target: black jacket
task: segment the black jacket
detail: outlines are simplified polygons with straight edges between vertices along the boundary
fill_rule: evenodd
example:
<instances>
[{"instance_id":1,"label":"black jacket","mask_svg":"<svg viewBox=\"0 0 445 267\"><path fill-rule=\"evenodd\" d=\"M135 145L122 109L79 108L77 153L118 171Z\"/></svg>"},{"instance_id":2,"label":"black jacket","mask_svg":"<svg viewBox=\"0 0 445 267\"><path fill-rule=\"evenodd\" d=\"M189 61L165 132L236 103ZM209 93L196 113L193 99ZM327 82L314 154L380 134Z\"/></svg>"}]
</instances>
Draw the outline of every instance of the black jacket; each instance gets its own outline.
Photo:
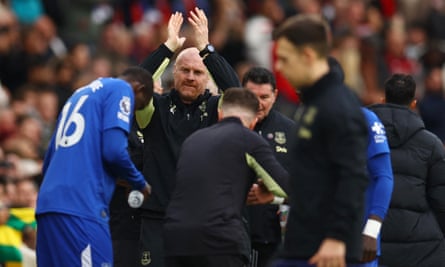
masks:
<instances>
[{"instance_id":1,"label":"black jacket","mask_svg":"<svg viewBox=\"0 0 445 267\"><path fill-rule=\"evenodd\" d=\"M429 131L425 130L423 122L419 116L404 106L389 104L378 104L370 107L377 115L385 126L391 152L392 167L394 175L394 187L390 207L382 227L382 244L381 248L382 254L380 261L383 265L390 267L425 267L429 266L440 267L445 266L445 245L444 241L445 225L445 153L441 141Z\"/></svg>"},{"instance_id":2,"label":"black jacket","mask_svg":"<svg viewBox=\"0 0 445 267\"><path fill-rule=\"evenodd\" d=\"M297 124L294 137L295 144L291 145L292 164L290 174L290 205L290 209L286 231L284 245L283 257L304 260L308 259L316 253L322 241L326 238L332 238L344 241L346 245L347 261L351 262L358 261L361 255L361 233L363 218L364 196L368 181L366 173L367 129L366 122L357 99L353 94L343 83L336 73L330 72L317 81L311 88L301 88L301 94L302 104L298 109L295 117Z\"/></svg>"},{"instance_id":3,"label":"black jacket","mask_svg":"<svg viewBox=\"0 0 445 267\"><path fill-rule=\"evenodd\" d=\"M176 90L172 89L168 94L160 95L155 94L153 99L155 110L152 118L148 126L142 130L144 135L144 152L143 173L147 181L152 187L152 193L149 199L143 204L142 209L151 211L151 216L162 217L170 198L171 192L175 184L175 179L176 163L178 158L179 150L185 138L195 131L213 124L217 122L217 111L219 96L212 95L208 90L196 100L192 103L188 105L183 104L180 99ZM236 87L241 85L235 72L227 62L215 52L205 57L204 62L219 89L224 90L230 87ZM142 64L143 67L154 73L166 58L170 58L173 54L165 45L161 45L158 49L149 56Z\"/></svg>"},{"instance_id":4,"label":"black jacket","mask_svg":"<svg viewBox=\"0 0 445 267\"><path fill-rule=\"evenodd\" d=\"M254 130L260 134L270 145L277 159L284 168L288 170L288 168L291 164L291 159L289 156L289 148L288 146L290 138L293 138L292 130L295 126L295 122L273 109L272 109L264 119L256 125ZM251 241L256 243L267 244L279 244L281 241L281 228L277 205L251 205L253 206L248 206L247 211L251 235Z\"/></svg>"},{"instance_id":5,"label":"black jacket","mask_svg":"<svg viewBox=\"0 0 445 267\"><path fill-rule=\"evenodd\" d=\"M253 157L260 166L284 188L289 176L275 158L269 144L256 133L244 127L238 118L229 117L212 126L198 131L193 134L184 142L178 163L176 187L167 210L164 226L165 250L167 256L214 255L242 255L248 258L249 252L249 238L241 214L245 204L247 194L252 184L258 177L253 168L246 159L246 153Z\"/></svg>"}]
</instances>

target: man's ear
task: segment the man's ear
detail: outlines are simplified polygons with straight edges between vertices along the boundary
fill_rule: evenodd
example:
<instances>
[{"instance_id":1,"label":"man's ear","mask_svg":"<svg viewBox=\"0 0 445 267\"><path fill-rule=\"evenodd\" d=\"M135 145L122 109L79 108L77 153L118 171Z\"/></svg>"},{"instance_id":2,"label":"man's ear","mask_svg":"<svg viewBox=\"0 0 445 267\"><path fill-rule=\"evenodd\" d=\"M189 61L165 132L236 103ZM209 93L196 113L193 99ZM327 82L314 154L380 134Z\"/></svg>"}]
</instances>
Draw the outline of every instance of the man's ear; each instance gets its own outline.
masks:
<instances>
[{"instance_id":1,"label":"man's ear","mask_svg":"<svg viewBox=\"0 0 445 267\"><path fill-rule=\"evenodd\" d=\"M222 109L218 108L218 121L222 120L223 118L223 113Z\"/></svg>"},{"instance_id":2,"label":"man's ear","mask_svg":"<svg viewBox=\"0 0 445 267\"><path fill-rule=\"evenodd\" d=\"M380 102L382 103L386 103L386 98L385 97L381 97Z\"/></svg>"},{"instance_id":3,"label":"man's ear","mask_svg":"<svg viewBox=\"0 0 445 267\"><path fill-rule=\"evenodd\" d=\"M417 106L417 100L415 99L411 101L410 106L409 104L410 109L415 110Z\"/></svg>"},{"instance_id":4,"label":"man's ear","mask_svg":"<svg viewBox=\"0 0 445 267\"><path fill-rule=\"evenodd\" d=\"M301 55L303 59L307 64L311 64L317 60L318 59L318 55L317 53L312 47L308 46L304 46L300 48L301 54Z\"/></svg>"},{"instance_id":5,"label":"man's ear","mask_svg":"<svg viewBox=\"0 0 445 267\"><path fill-rule=\"evenodd\" d=\"M258 117L255 117L254 121L253 119L248 128L251 130L253 130L256 125L256 124L258 121Z\"/></svg>"}]
</instances>

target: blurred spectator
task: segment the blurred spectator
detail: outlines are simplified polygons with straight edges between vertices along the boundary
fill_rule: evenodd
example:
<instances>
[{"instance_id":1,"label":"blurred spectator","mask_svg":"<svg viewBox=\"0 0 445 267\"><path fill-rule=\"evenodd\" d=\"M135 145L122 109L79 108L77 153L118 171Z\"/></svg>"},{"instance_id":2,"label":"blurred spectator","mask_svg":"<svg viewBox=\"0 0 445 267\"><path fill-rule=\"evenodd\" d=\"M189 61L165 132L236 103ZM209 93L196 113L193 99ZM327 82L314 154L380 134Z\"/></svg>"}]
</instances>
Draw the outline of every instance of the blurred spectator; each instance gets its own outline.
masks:
<instances>
[{"instance_id":1,"label":"blurred spectator","mask_svg":"<svg viewBox=\"0 0 445 267\"><path fill-rule=\"evenodd\" d=\"M48 15L44 15L39 17L35 23L34 26L36 29L43 37L48 44L50 50L53 55L59 58L63 58L66 54L67 50L66 46L64 42L58 35L57 28L52 19Z\"/></svg>"},{"instance_id":2,"label":"blurred spectator","mask_svg":"<svg viewBox=\"0 0 445 267\"><path fill-rule=\"evenodd\" d=\"M283 21L284 17L284 12L278 2L278 0L262 0L260 1L247 1L251 5L246 8L250 11L253 11L251 16L247 20L245 26L245 31L244 36L246 44L247 59L255 64L268 69L272 69L272 32L276 25Z\"/></svg>"},{"instance_id":3,"label":"blurred spectator","mask_svg":"<svg viewBox=\"0 0 445 267\"><path fill-rule=\"evenodd\" d=\"M444 42L445 38L445 30L443 26L445 22L445 1L441 0L430 0L430 8L428 13L426 17L426 29L430 38L433 40L439 41L441 43L442 49L445 48ZM422 3L423 5L423 0Z\"/></svg>"},{"instance_id":4,"label":"blurred spectator","mask_svg":"<svg viewBox=\"0 0 445 267\"><path fill-rule=\"evenodd\" d=\"M71 44L68 48L68 55L67 55L70 62L74 68L76 72L81 72L88 68L90 66L92 57L92 52L89 46L85 43L81 42Z\"/></svg>"},{"instance_id":5,"label":"blurred spectator","mask_svg":"<svg viewBox=\"0 0 445 267\"><path fill-rule=\"evenodd\" d=\"M1 4L0 5L0 80L2 84L12 92L20 85L24 82L22 78L26 76L26 72L23 66L23 61L20 56L19 49L21 47L19 26L15 14L7 7Z\"/></svg>"},{"instance_id":6,"label":"blurred spectator","mask_svg":"<svg viewBox=\"0 0 445 267\"><path fill-rule=\"evenodd\" d=\"M423 55L424 55L428 48L428 42L429 42L427 33L423 24L415 23L407 26L407 40L406 51L407 57L416 60L420 60Z\"/></svg>"},{"instance_id":7,"label":"blurred spectator","mask_svg":"<svg viewBox=\"0 0 445 267\"><path fill-rule=\"evenodd\" d=\"M16 232L14 228L7 224L10 217L9 209L7 205L0 199L0 236L2 237L0 240L0 266L21 266L22 258L21 253L19 249L22 243L20 236Z\"/></svg>"},{"instance_id":8,"label":"blurred spectator","mask_svg":"<svg viewBox=\"0 0 445 267\"><path fill-rule=\"evenodd\" d=\"M19 20L22 24L33 24L43 13L43 6L41 1L39 0L9 0L11 7L17 16Z\"/></svg>"},{"instance_id":9,"label":"blurred spectator","mask_svg":"<svg viewBox=\"0 0 445 267\"><path fill-rule=\"evenodd\" d=\"M40 149L42 157L43 157L52 134L53 133L59 110L59 101L58 97L56 93L53 89L49 88L45 88L39 91L36 105L36 109L39 115L39 119L41 127L41 140Z\"/></svg>"},{"instance_id":10,"label":"blurred spectator","mask_svg":"<svg viewBox=\"0 0 445 267\"><path fill-rule=\"evenodd\" d=\"M69 58L65 57L57 62L55 68L55 76L56 74L55 82L55 90L58 97L58 101L59 105L58 109L59 111L62 109L63 105L72 93L74 88L72 84L78 72Z\"/></svg>"},{"instance_id":11,"label":"blurred spectator","mask_svg":"<svg viewBox=\"0 0 445 267\"><path fill-rule=\"evenodd\" d=\"M444 79L444 73L442 69L443 68L435 67L428 72L425 79L425 93L423 97L419 102L418 106L421 117L425 124L425 128L438 136L445 145L445 117L437 114L445 114Z\"/></svg>"},{"instance_id":12,"label":"blurred spectator","mask_svg":"<svg viewBox=\"0 0 445 267\"><path fill-rule=\"evenodd\" d=\"M133 34L133 38L134 44L132 51L131 57L133 58L135 62L139 63L150 53L157 48L158 44L162 42L163 36L160 29L165 29L161 25L145 21L141 21L133 25L131 29Z\"/></svg>"},{"instance_id":13,"label":"blurred spectator","mask_svg":"<svg viewBox=\"0 0 445 267\"><path fill-rule=\"evenodd\" d=\"M37 184L30 178L25 178L23 179L18 180L15 182L16 190L16 197L14 200L13 207L22 208L30 208L35 209L38 189Z\"/></svg>"},{"instance_id":14,"label":"blurred spectator","mask_svg":"<svg viewBox=\"0 0 445 267\"><path fill-rule=\"evenodd\" d=\"M36 257L36 230L33 226L26 225L22 231L22 244L20 248L20 251L22 255L22 266L25 267L35 267L37 266Z\"/></svg>"},{"instance_id":15,"label":"blurred spectator","mask_svg":"<svg viewBox=\"0 0 445 267\"><path fill-rule=\"evenodd\" d=\"M3 86L2 85L0 80L0 108L5 108L9 105L10 97L10 93L8 89Z\"/></svg>"},{"instance_id":16,"label":"blurred spectator","mask_svg":"<svg viewBox=\"0 0 445 267\"><path fill-rule=\"evenodd\" d=\"M345 78L345 82L361 99L364 93L364 88L362 76L360 70L361 61L360 48L360 40L357 35L355 35L350 32L346 32L341 35L335 37L333 41L333 48L330 54L335 57L342 66L344 72Z\"/></svg>"},{"instance_id":17,"label":"blurred spectator","mask_svg":"<svg viewBox=\"0 0 445 267\"><path fill-rule=\"evenodd\" d=\"M404 21L402 17L398 16L394 17L384 36L385 40L385 45L384 56L386 64L388 67L388 73L389 75L397 73L409 74L414 76L419 73L419 65L413 60L407 57L407 35Z\"/></svg>"},{"instance_id":18,"label":"blurred spectator","mask_svg":"<svg viewBox=\"0 0 445 267\"><path fill-rule=\"evenodd\" d=\"M237 64L246 60L246 48L244 40L245 18L243 6L243 2L238 0L213 0L212 11L206 14L211 14L209 17L209 41L215 48L232 66L236 66ZM191 45L186 41L185 46Z\"/></svg>"},{"instance_id":19,"label":"blurred spectator","mask_svg":"<svg viewBox=\"0 0 445 267\"><path fill-rule=\"evenodd\" d=\"M16 119L16 115L13 111L13 110L7 108L3 108L1 109L0 110L0 144L15 134L17 127L15 123Z\"/></svg>"}]
</instances>

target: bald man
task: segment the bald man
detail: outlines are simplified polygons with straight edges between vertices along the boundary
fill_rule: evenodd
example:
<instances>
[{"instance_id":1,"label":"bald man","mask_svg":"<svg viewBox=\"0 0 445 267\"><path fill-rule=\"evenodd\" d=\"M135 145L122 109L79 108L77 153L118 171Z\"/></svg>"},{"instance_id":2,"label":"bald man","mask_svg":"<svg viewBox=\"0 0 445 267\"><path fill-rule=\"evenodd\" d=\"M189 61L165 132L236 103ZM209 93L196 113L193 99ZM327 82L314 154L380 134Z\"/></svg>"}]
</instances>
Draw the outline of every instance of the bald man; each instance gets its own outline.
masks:
<instances>
[{"instance_id":1,"label":"bald man","mask_svg":"<svg viewBox=\"0 0 445 267\"><path fill-rule=\"evenodd\" d=\"M188 21L193 30L192 42L195 46L181 50L176 59L173 69L173 87L168 93L161 95L154 94L153 102L142 111L136 114L136 118L140 131L143 135L142 155L143 159L142 166L143 174L152 186L152 195L139 210L129 211L128 205L119 211L115 209L116 221L112 216L111 227L112 231L121 240L113 239L115 261L113 266L164 266L164 259L162 229L166 208L169 203L172 191L175 185L175 172L180 148L184 140L191 134L197 130L211 125L217 122L218 118L217 108L220 96L212 95L207 86L212 77L215 83L221 91L231 87L240 87L240 82L236 73L223 57L217 54L209 43L208 36L208 24L206 16L201 9L196 8L189 14ZM154 80L158 79L160 74L173 56L181 48L186 38L178 36L183 20L182 13L173 13L168 24L168 38L163 44L143 61L142 66L154 73ZM138 240L124 241L126 231L131 231ZM125 220L131 220L129 224L124 223Z\"/></svg>"}]
</instances>

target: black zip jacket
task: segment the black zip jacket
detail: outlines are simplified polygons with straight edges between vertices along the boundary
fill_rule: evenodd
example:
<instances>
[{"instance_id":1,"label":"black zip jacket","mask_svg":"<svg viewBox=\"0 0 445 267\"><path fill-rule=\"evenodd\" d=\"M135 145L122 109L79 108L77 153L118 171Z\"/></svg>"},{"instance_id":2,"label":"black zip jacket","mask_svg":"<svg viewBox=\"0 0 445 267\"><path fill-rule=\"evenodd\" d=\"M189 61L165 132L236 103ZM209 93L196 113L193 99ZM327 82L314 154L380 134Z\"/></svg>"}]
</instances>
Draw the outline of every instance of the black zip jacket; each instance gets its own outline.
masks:
<instances>
[{"instance_id":1,"label":"black zip jacket","mask_svg":"<svg viewBox=\"0 0 445 267\"><path fill-rule=\"evenodd\" d=\"M289 148L288 146L290 138L294 138L292 131L295 125L295 122L273 109L272 109L264 119L256 125L254 130L260 134L265 140L267 140L275 154L275 156L281 165L287 170L291 164L291 158L289 155ZM278 206L267 204L265 205L256 205L248 206L247 211L250 228L252 242L264 244L277 244L281 243L281 232L280 219L278 213ZM288 191L286 187L285 189L286 193Z\"/></svg>"},{"instance_id":2,"label":"black zip jacket","mask_svg":"<svg viewBox=\"0 0 445 267\"><path fill-rule=\"evenodd\" d=\"M344 241L346 245L346 262L357 262L361 256L362 241L361 233L363 218L365 192L368 182L366 171L367 132L366 121L360 107L359 101L343 83L336 73L330 72L309 88L301 88L301 99L304 104L299 107L295 117L297 124L294 139L295 143L291 145L292 164L290 174L290 206L291 206L287 224L284 245L283 257L288 258L306 260L313 256L317 251L322 241L327 238L331 238Z\"/></svg>"},{"instance_id":3,"label":"black zip jacket","mask_svg":"<svg viewBox=\"0 0 445 267\"><path fill-rule=\"evenodd\" d=\"M445 153L442 143L438 137L425 129L424 124L419 115L403 106L391 104L380 104L369 107L381 120L385 127L391 152L391 159L394 178L394 187L388 212L382 226L381 243L381 254L380 263L389 267L445 267L445 261Z\"/></svg>"},{"instance_id":4,"label":"black zip jacket","mask_svg":"<svg viewBox=\"0 0 445 267\"><path fill-rule=\"evenodd\" d=\"M250 252L249 245L249 239L242 216L247 194L252 184L258 178L258 174L254 171L259 165L285 189L288 178L288 174L275 158L269 144L256 133L244 127L239 119L234 117L229 117L212 126L198 131L191 135L183 144L177 170L177 184L168 207L164 227L165 247L166 255L171 256L210 255L243 255L247 261ZM255 159L255 164L247 160L246 153Z\"/></svg>"},{"instance_id":5,"label":"black zip jacket","mask_svg":"<svg viewBox=\"0 0 445 267\"><path fill-rule=\"evenodd\" d=\"M185 138L195 131L213 124L217 121L217 111L219 96L212 96L208 89L192 103L187 105L182 103L176 90L172 89L169 93L162 95L153 95L153 102L155 109L153 116L148 126L142 130L144 135L144 152L143 173L147 181L152 187L152 193L150 197L141 208L150 211L150 216L159 217L163 217L164 212L175 184L175 180L176 164L178 157L179 150ZM227 62L226 60L217 53L212 53L205 58L204 62L219 89L223 91L228 88L233 87L239 87L240 83L236 73ZM173 54L165 45L161 45L160 47L144 60L141 66L153 73L157 70L164 60L173 56Z\"/></svg>"}]
</instances>

